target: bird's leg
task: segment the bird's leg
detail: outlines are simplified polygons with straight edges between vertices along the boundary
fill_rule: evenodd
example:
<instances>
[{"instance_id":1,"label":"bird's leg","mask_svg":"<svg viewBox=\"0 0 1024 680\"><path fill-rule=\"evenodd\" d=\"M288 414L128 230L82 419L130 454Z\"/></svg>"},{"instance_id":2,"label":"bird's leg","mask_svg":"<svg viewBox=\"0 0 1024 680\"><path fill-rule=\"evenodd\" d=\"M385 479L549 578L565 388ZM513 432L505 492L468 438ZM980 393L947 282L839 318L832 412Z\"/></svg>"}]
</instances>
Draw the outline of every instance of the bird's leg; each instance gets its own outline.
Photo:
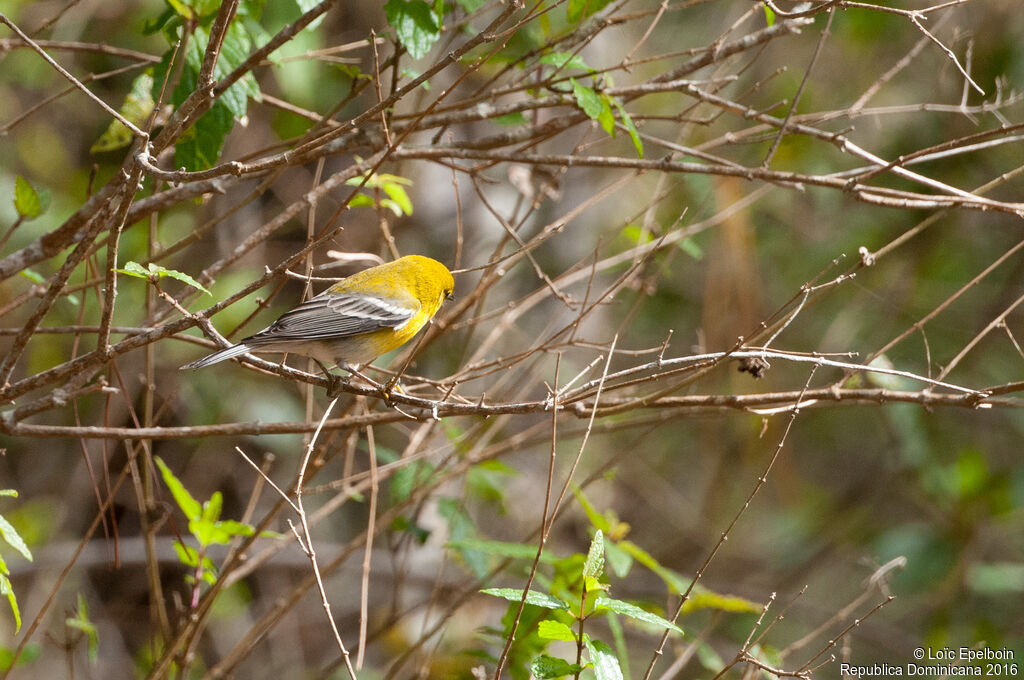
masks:
<instances>
[{"instance_id":1,"label":"bird's leg","mask_svg":"<svg viewBox=\"0 0 1024 680\"><path fill-rule=\"evenodd\" d=\"M349 376L338 375L331 372L325 364L318 359L313 358L313 361L319 366L328 382L326 393L329 398L337 397L341 392L343 388L348 382ZM342 368L347 368L343 364Z\"/></svg>"}]
</instances>

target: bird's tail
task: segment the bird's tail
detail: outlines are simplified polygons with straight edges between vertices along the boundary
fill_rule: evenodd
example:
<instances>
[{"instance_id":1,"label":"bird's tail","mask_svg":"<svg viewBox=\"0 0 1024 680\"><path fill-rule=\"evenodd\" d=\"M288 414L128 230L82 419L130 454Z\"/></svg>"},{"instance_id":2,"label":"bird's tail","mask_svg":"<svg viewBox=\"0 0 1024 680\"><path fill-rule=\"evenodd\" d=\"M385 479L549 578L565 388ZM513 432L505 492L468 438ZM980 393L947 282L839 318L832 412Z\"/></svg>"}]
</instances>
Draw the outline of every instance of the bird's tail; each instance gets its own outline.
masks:
<instances>
[{"instance_id":1,"label":"bird's tail","mask_svg":"<svg viewBox=\"0 0 1024 680\"><path fill-rule=\"evenodd\" d=\"M252 351L251 347L245 343L240 343L226 348L195 361L182 366L180 370L191 369L196 369L211 365Z\"/></svg>"}]
</instances>

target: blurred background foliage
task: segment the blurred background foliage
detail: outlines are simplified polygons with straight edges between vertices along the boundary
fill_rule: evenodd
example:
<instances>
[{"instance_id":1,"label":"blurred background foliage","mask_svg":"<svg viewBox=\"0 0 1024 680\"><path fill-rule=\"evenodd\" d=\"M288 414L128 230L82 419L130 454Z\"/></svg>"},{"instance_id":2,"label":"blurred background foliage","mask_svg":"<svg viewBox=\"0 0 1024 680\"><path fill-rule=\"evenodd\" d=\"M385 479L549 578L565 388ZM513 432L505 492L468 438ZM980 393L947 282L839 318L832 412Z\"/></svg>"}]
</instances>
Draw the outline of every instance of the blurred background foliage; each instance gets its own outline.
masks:
<instances>
[{"instance_id":1,"label":"blurred background foliage","mask_svg":"<svg viewBox=\"0 0 1024 680\"><path fill-rule=\"evenodd\" d=\"M802 660L845 627L832 617L866 591L873 594L844 618L864 615L884 597L867 582L882 564L905 558L885 579L895 599L845 637L832 654L859 663L907 663L917 645L1008 647L1024 662L1024 421L1020 407L986 409L831 403L802 410L768 479L700 582L709 589L761 604L778 595L768 618L789 607L762 644ZM653 359L671 329L670 356L729 349L824 271L823 282L854 266L860 246L874 252L939 211L873 206L831 188L777 186L725 177L651 171L590 206L532 254L551 277L653 238L711 220L676 245L656 251L635 279L581 325L583 337L627 350L656 349L645 358L617 357L611 370ZM451 469L483 440L499 444L532 433L483 466L468 466L429 496L402 510L377 541L371 585L369 677L381 677L439 615L441 602L497 564L494 554L443 548L458 536L534 543L546 474L549 415L446 418L423 445L425 455L390 478L378 512L405 500L439 468ZM928 25L962 58L987 95L972 92L942 50L930 42L857 114L846 109L923 38L903 15L849 8L837 12L794 115L836 111L835 120L816 123L887 159L1022 118L1022 104L1010 96L1024 87L1024 17L1016 0L978 0L936 15ZM628 539L686 579L696 571L757 482L789 418L695 407L600 418L575 477L599 512L613 511ZM811 302L776 344L795 351L856 352L860 361L929 313L1021 239L1021 218L1004 212L952 209L885 259ZM89 152L111 122L108 114L75 92L33 109L68 83L3 29L0 33L0 228L19 220L13 201L17 176L50 195L48 209L12 232L0 256L19 251L56 229L125 164L125 150ZM137 498L125 485L103 529L79 558L12 677L126 677L133 664L141 678L158 652ZM133 426L129 407L161 426L316 420L327 403L319 390L310 403L300 384L232 365L179 374L203 349L171 338L120 357L108 378L122 395L91 394L31 419L37 424ZM5 552L24 620L36 616L123 466L130 440L0 437L0 486L21 492L1 507L36 555L31 564ZM253 72L260 93L226 135L220 159L246 159L305 134L312 124L300 111L329 112L374 68L367 36L382 35L381 60L396 51L381 3L345 0ZM390 257L380 225L386 220L400 252L430 254L452 267L485 265L506 232L464 176L456 189L445 165L416 159L386 163L382 170L410 180L411 215L363 206L344 211L334 250ZM119 261L148 262L152 253L218 220L216 227L159 263L195 277L313 186L354 161L347 155L282 169L251 201L259 180L172 205L122 233ZM98 97L118 108L138 75L169 49L161 30L144 30L170 7L156 2L6 1L3 12L26 31L61 16L35 38L136 50L149 60L90 50L48 50L78 77L138 67L86 83ZM285 486L302 452L302 434L154 440L150 445L198 499L223 492L225 518L260 517L277 500L266 492L246 515L256 476L233 449L276 456L269 474ZM893 367L932 377L1022 293L1024 259L1017 254L968 290L923 329L885 353ZM191 676L203 677L310 567L292 546L222 591L191 660ZM233 669L239 677L342 677L318 603L308 595ZM732 144L723 141L738 117L696 108L682 121L683 93L662 93L626 106L642 132L757 167L776 135L767 128ZM461 606L418 661L423 677L468 677L472 665L493 666L506 603L477 595ZM799 33L767 44L747 62L735 88L748 106L783 116L804 76L827 18L823 12ZM438 379L462 369L502 311L544 285L521 259L471 312L486 320L454 327L418 354L412 373ZM476 173L496 212L523 217L531 235L626 174L625 168L569 168L529 214L505 163ZM672 2L640 55L661 55L705 46L751 8L751 2ZM686 636L670 645L675 657L691 643L702 651L679 677L708 677L744 641L758 614L724 613L712 606L681 617ZM956 366L948 381L978 389L1022 379L1022 315L1016 310ZM306 244L307 224L302 216L253 248L185 302L193 313L234 293ZM1023 165L1020 142L930 161L915 170L969 191ZM262 328L301 298L303 282L278 280L212 318L219 331L235 339ZM573 27L562 4L513 33L505 46L460 87L487 90L506 64ZM690 388L694 394L745 394L800 389L808 366L775 361L763 381L723 364ZM787 135L770 168L823 175L863 166L861 161L817 140ZM106 250L69 280L85 289L59 299L42 325L96 323ZM475 394L541 399L554 374L553 352L474 384ZM486 358L510 356L572 317L551 295L510 326ZM70 334L37 334L28 346L14 377L33 376L91 348L90 341ZM359 565L355 557L328 581L334 612L350 649L357 638ZM365 495L317 527L318 551L329 560L368 525ZM568 154L577 141L593 155L636 158L630 136L620 129L614 140L583 125L537 151ZM636 568L611 591L670 617L677 601L654 572ZM158 305L144 280L121 278L113 324L133 327L154 321ZM560 557L586 552L593 526L578 503L571 503L555 526L548 549ZM401 60L401 68L422 70L483 24L463 3L445 7L446 30L429 58ZM647 25L637 21L603 33L579 53L594 68L614 65ZM353 470L345 448L351 437L363 470L368 446L359 430L343 430L322 444L329 458L312 483L325 485ZM300 16L302 2L249 3L248 35L257 44ZM401 420L375 429L378 462L402 461L420 424ZM11 304L36 286L26 273L0 283L3 329L20 329L33 306ZM175 607L187 606L186 570L166 544L161 542L159 577ZM392 121L409 120L456 79L449 69L398 102ZM88 662L85 641L64 624L82 593L98 631L98 661ZM641 678L657 637L630 629L628 670ZM519 128L484 119L448 127L442 135L471 140ZM569 419L557 446L560 480L579 447L583 421ZM644 80L674 63L667 57L610 74L608 85ZM604 352L600 346L564 352L562 383ZM517 560L486 584L521 587L530 561ZM377 102L372 85L336 111L344 122ZM188 530L164 491L167 540ZM860 375L860 385L920 390L913 382ZM30 267L40 282L56 273L66 252ZM1019 177L987 194L1011 202L1024 195ZM599 17L656 9L656 3L614 3ZM321 199L314 219L324 222L341 204L341 192ZM995 112L962 113L957 105L997 101L1009 101ZM467 296L480 274L458 276L456 296ZM0 615L8 649L17 644L12 620ZM627 269L624 264L600 273L604 286ZM918 10L929 3L901 0L884 4ZM644 157L658 159L664 152L648 139ZM426 146L438 130L426 130L410 140ZM186 286L169 280L162 287L177 296ZM891 175L886 186L920 189ZM413 678L415 664L392 672ZM815 675L838 676L832 665Z\"/></svg>"}]
</instances>

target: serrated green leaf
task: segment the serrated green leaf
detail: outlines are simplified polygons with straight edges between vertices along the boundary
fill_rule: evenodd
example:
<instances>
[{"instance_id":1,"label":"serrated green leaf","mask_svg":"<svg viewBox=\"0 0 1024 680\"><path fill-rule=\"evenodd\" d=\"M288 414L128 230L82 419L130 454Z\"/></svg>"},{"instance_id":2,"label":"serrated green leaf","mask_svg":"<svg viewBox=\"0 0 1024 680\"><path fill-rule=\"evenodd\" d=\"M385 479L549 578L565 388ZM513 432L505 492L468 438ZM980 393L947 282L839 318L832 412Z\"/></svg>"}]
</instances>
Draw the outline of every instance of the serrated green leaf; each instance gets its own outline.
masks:
<instances>
[{"instance_id":1,"label":"serrated green leaf","mask_svg":"<svg viewBox=\"0 0 1024 680\"><path fill-rule=\"evenodd\" d=\"M388 0L384 7L388 24L394 28L400 42L414 59L420 59L427 55L434 44L440 37L440 25L437 17L427 3L422 0Z\"/></svg>"},{"instance_id":2,"label":"serrated green leaf","mask_svg":"<svg viewBox=\"0 0 1024 680\"><path fill-rule=\"evenodd\" d=\"M192 277L185 273L160 267L160 277L164 276L169 277L184 283L208 295L212 295L212 293Z\"/></svg>"},{"instance_id":3,"label":"serrated green leaf","mask_svg":"<svg viewBox=\"0 0 1024 680\"><path fill-rule=\"evenodd\" d=\"M584 563L583 572L584 577L597 579L603 573L604 563L604 534L599 528L595 533L589 548L587 557Z\"/></svg>"},{"instance_id":4,"label":"serrated green leaf","mask_svg":"<svg viewBox=\"0 0 1024 680\"><path fill-rule=\"evenodd\" d=\"M576 69L585 70L591 72L595 71L579 55L570 53L558 52L547 54L541 57L539 61L541 64L553 66L559 69Z\"/></svg>"},{"instance_id":5,"label":"serrated green leaf","mask_svg":"<svg viewBox=\"0 0 1024 680\"><path fill-rule=\"evenodd\" d=\"M188 519L193 520L202 518L202 507L199 502L195 500L184 486L174 475L168 466L158 457L153 457L160 471L165 484L171 492L176 502Z\"/></svg>"},{"instance_id":6,"label":"serrated green leaf","mask_svg":"<svg viewBox=\"0 0 1024 680\"><path fill-rule=\"evenodd\" d=\"M247 106L247 97L259 98L258 87L250 73L228 88L207 112L179 138L175 148L175 165L190 171L208 169L218 162L224 139L234 126L235 120L244 118ZM201 26L196 28L185 52L185 65L171 99L175 105L180 105L196 88L209 37L206 29ZM229 28L214 73L214 78L222 78L248 56L250 44L247 34L239 24L232 24ZM162 60L155 77L154 88L162 84L164 64Z\"/></svg>"},{"instance_id":7,"label":"serrated green leaf","mask_svg":"<svg viewBox=\"0 0 1024 680\"><path fill-rule=\"evenodd\" d=\"M550 595L531 590L527 592L526 602L529 604L549 609L558 609L569 610L569 605L563 601ZM482 593L502 598L510 601L517 602L522 601L523 591L511 588L492 588L480 590Z\"/></svg>"},{"instance_id":8,"label":"serrated green leaf","mask_svg":"<svg viewBox=\"0 0 1024 680\"><path fill-rule=\"evenodd\" d=\"M549 619L546 619L539 622L537 628L537 633L539 637L543 639L575 642L577 638L571 628L563 622Z\"/></svg>"},{"instance_id":9,"label":"serrated green leaf","mask_svg":"<svg viewBox=\"0 0 1024 680\"><path fill-rule=\"evenodd\" d=\"M610 646L599 640L593 640L585 635L585 643L591 663L597 680L623 680L623 674L617 658Z\"/></svg>"},{"instance_id":10,"label":"serrated green leaf","mask_svg":"<svg viewBox=\"0 0 1024 680\"><path fill-rule=\"evenodd\" d=\"M600 595L595 602L595 608L609 610L625 616L629 618L683 634L683 629L662 617L647 611L637 606L627 602Z\"/></svg>"},{"instance_id":11,"label":"serrated green leaf","mask_svg":"<svg viewBox=\"0 0 1024 680\"><path fill-rule=\"evenodd\" d=\"M0 536L8 544L25 558L29 561L33 560L31 552L29 548L14 526L2 515L0 515Z\"/></svg>"},{"instance_id":12,"label":"serrated green leaf","mask_svg":"<svg viewBox=\"0 0 1024 680\"><path fill-rule=\"evenodd\" d=\"M574 675L582 671L583 667L573 663L570 663L562 659L545 654L541 654L531 662L530 671L533 677L543 680L558 678L570 675Z\"/></svg>"},{"instance_id":13,"label":"serrated green leaf","mask_svg":"<svg viewBox=\"0 0 1024 680\"><path fill-rule=\"evenodd\" d=\"M130 261L125 264L124 268L115 269L116 272L132 277L149 280L152 272L138 263L133 261Z\"/></svg>"},{"instance_id":14,"label":"serrated green leaf","mask_svg":"<svg viewBox=\"0 0 1024 680\"><path fill-rule=\"evenodd\" d=\"M233 127L234 119L229 109L219 99L180 139L175 148L175 165L191 172L212 168L218 161L224 140Z\"/></svg>"},{"instance_id":15,"label":"serrated green leaf","mask_svg":"<svg viewBox=\"0 0 1024 680\"><path fill-rule=\"evenodd\" d=\"M180 281L197 289L208 295L212 295L209 291L190 276L182 272L165 268L165 267L150 262L145 268L135 261L128 261L123 268L115 269L118 273L137 278L148 280L156 279L158 280L167 277Z\"/></svg>"},{"instance_id":16,"label":"serrated green leaf","mask_svg":"<svg viewBox=\"0 0 1024 680\"><path fill-rule=\"evenodd\" d=\"M49 206L51 195L49 191L38 191L23 177L19 175L15 180L15 197L13 203L20 217L26 220L33 220L43 214Z\"/></svg>"}]
</instances>

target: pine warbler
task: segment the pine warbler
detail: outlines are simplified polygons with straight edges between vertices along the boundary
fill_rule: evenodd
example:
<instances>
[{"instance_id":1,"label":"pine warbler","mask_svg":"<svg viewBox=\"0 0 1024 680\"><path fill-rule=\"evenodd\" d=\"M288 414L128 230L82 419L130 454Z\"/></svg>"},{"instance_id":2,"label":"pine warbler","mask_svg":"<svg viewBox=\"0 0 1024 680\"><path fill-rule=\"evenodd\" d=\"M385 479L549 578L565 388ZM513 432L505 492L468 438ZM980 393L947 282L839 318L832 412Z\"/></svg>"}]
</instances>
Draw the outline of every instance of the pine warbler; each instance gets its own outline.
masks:
<instances>
[{"instance_id":1,"label":"pine warbler","mask_svg":"<svg viewBox=\"0 0 1024 680\"><path fill-rule=\"evenodd\" d=\"M440 262L424 256L410 255L388 263L366 269L339 281L323 292L284 314L270 326L232 346L185 365L182 369L200 368L247 353L278 352L293 353L311 357L325 367L335 364L347 370L367 363L407 342L430 321L453 291L454 281L448 269Z\"/></svg>"}]
</instances>

